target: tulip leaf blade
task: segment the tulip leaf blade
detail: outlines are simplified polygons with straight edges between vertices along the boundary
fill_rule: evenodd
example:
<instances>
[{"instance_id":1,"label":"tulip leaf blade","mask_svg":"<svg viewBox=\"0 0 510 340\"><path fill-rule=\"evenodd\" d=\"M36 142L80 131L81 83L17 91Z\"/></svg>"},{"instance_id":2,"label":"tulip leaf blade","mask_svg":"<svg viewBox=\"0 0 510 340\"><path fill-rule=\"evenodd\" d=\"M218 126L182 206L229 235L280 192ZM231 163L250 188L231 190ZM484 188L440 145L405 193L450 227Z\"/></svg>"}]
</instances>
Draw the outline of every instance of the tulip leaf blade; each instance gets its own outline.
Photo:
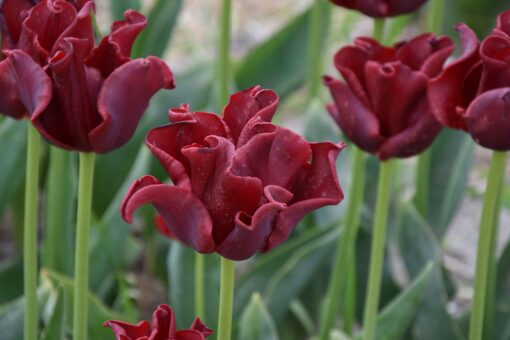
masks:
<instances>
[{"instance_id":1,"label":"tulip leaf blade","mask_svg":"<svg viewBox=\"0 0 510 340\"><path fill-rule=\"evenodd\" d=\"M23 262L21 257L12 260L4 261L0 262L0 282L2 283L2 287L0 290L0 305L10 302L23 295L23 285L21 284L23 280Z\"/></svg>"},{"instance_id":2,"label":"tulip leaf blade","mask_svg":"<svg viewBox=\"0 0 510 340\"><path fill-rule=\"evenodd\" d=\"M265 88L273 89L282 99L303 83L307 75L307 56L309 26L311 10L307 10L293 19L280 30L268 39L251 50L243 59L235 71L234 77L238 88L247 88L257 84ZM322 32L329 24L329 20L323 20ZM325 1L323 5L323 12L329 4ZM325 41L326 36L322 37Z\"/></svg>"},{"instance_id":3,"label":"tulip leaf blade","mask_svg":"<svg viewBox=\"0 0 510 340\"><path fill-rule=\"evenodd\" d=\"M182 6L183 0L156 0L153 6L150 10L147 16L148 21L148 25L141 33L134 45L132 55L135 57L142 57L148 55L160 57L164 54L170 42L173 30L176 24Z\"/></svg>"},{"instance_id":4,"label":"tulip leaf blade","mask_svg":"<svg viewBox=\"0 0 510 340\"><path fill-rule=\"evenodd\" d=\"M248 340L279 340L279 338L274 321L266 307L264 301L259 293L254 293L251 298L249 303L244 310L241 316L240 322L239 339Z\"/></svg>"}]
</instances>

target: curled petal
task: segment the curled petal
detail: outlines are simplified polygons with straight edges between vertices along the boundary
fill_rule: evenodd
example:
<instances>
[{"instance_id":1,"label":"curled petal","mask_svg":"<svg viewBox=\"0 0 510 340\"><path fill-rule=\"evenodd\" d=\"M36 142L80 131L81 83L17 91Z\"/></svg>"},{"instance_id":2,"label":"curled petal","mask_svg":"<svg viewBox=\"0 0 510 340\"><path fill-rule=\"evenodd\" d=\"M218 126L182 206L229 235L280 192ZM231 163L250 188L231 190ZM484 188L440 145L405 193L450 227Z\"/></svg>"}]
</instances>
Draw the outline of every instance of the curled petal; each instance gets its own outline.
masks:
<instances>
[{"instance_id":1,"label":"curled petal","mask_svg":"<svg viewBox=\"0 0 510 340\"><path fill-rule=\"evenodd\" d=\"M221 255L232 260L238 261L247 259L252 256L257 252L264 252L268 247L268 241L271 234L276 225L276 220L280 212L287 208L287 204L293 197L292 193L281 187L271 185L264 188L265 196L268 202L257 209L254 215L251 216L243 212L237 213L235 220L235 227L221 244L217 246L216 251Z\"/></svg>"},{"instance_id":2,"label":"curled petal","mask_svg":"<svg viewBox=\"0 0 510 340\"><path fill-rule=\"evenodd\" d=\"M308 168L303 170L302 181L297 187L299 190L294 191L294 197L288 204L288 208L283 211L279 214L275 227L267 245L266 251L268 251L286 240L295 226L307 213L327 205L335 205L341 202L344 196L337 177L335 162L340 152L346 146L342 143L336 144L326 142L322 143L311 143L312 151L312 163Z\"/></svg>"},{"instance_id":3,"label":"curled petal","mask_svg":"<svg viewBox=\"0 0 510 340\"><path fill-rule=\"evenodd\" d=\"M153 314L153 329L151 333L150 339L159 340L159 339L163 340L170 339L176 339L176 329L175 320L174 316L173 311L170 306L166 305L159 305L155 312Z\"/></svg>"},{"instance_id":4,"label":"curled petal","mask_svg":"<svg viewBox=\"0 0 510 340\"><path fill-rule=\"evenodd\" d=\"M0 62L0 94L0 112L17 119L21 118L27 113L32 116L36 116L46 109L51 99L52 93L52 86L51 81L41 67L29 56L25 53L19 50L7 51L7 59Z\"/></svg>"},{"instance_id":5,"label":"curled petal","mask_svg":"<svg viewBox=\"0 0 510 340\"><path fill-rule=\"evenodd\" d=\"M470 134L477 143L485 147L493 150L506 151L510 151L510 140L509 136L510 126L510 87L492 90L484 93L475 99L469 107L464 117Z\"/></svg>"},{"instance_id":6,"label":"curled petal","mask_svg":"<svg viewBox=\"0 0 510 340\"><path fill-rule=\"evenodd\" d=\"M330 0L334 3L340 6L359 11L370 17L390 17L412 12L417 9L427 1L425 0L408 0L404 1L386 0Z\"/></svg>"},{"instance_id":7,"label":"curled petal","mask_svg":"<svg viewBox=\"0 0 510 340\"><path fill-rule=\"evenodd\" d=\"M170 69L162 60L154 57L149 57L145 59L135 59L117 68L105 81L102 87L97 103L102 122L89 133L89 138L94 151L100 153L108 152L125 144L132 136L142 115L147 108L151 97L162 88L171 89L175 87L173 75Z\"/></svg>"},{"instance_id":8,"label":"curled petal","mask_svg":"<svg viewBox=\"0 0 510 340\"><path fill-rule=\"evenodd\" d=\"M193 322L191 326L191 329L199 332L205 336L205 337L209 336L213 334L213 331L203 324L200 318L196 318Z\"/></svg>"},{"instance_id":9,"label":"curled petal","mask_svg":"<svg viewBox=\"0 0 510 340\"><path fill-rule=\"evenodd\" d=\"M483 61L483 72L480 82L479 93L498 88L508 86L510 83L510 36L494 34L484 40L480 48L480 54Z\"/></svg>"},{"instance_id":10,"label":"curled petal","mask_svg":"<svg viewBox=\"0 0 510 340\"><path fill-rule=\"evenodd\" d=\"M429 110L427 100L424 96L418 105L414 109L414 113L411 114L415 121L410 124L403 130L397 134L390 137L381 147L379 153L379 159L384 160L396 157L402 158L414 156L419 154L428 148L433 142L440 131L442 126L432 115Z\"/></svg>"},{"instance_id":11,"label":"curled petal","mask_svg":"<svg viewBox=\"0 0 510 340\"><path fill-rule=\"evenodd\" d=\"M135 325L121 321L110 320L104 323L103 326L111 328L114 333L116 340L125 340L140 339L147 338L150 334L151 330L151 326L149 322L144 320Z\"/></svg>"},{"instance_id":12,"label":"curled petal","mask_svg":"<svg viewBox=\"0 0 510 340\"><path fill-rule=\"evenodd\" d=\"M201 112L191 113L185 108L171 109L169 115L172 120L177 122L161 127L152 129L146 138L146 142L152 152L159 160L172 180L176 185L190 187L189 178L191 171L187 158L182 154L181 150L188 146L204 145L206 137L210 135L225 136L227 134L225 126L219 116L211 113Z\"/></svg>"},{"instance_id":13,"label":"curled petal","mask_svg":"<svg viewBox=\"0 0 510 340\"><path fill-rule=\"evenodd\" d=\"M340 81L328 76L323 79L329 88L333 97L335 104L328 107L330 113L347 137L352 141L360 148L371 153L376 153L380 146L385 140L379 133L380 125L373 112L353 93L349 87Z\"/></svg>"},{"instance_id":14,"label":"curled petal","mask_svg":"<svg viewBox=\"0 0 510 340\"><path fill-rule=\"evenodd\" d=\"M128 10L124 14L126 20L113 22L111 34L103 38L98 46L92 50L90 55L86 60L87 65L92 66L100 70L103 77L108 77L116 68L130 60L131 49L134 42L139 33L147 26L147 20L143 15L136 11L132 10Z\"/></svg>"},{"instance_id":15,"label":"curled petal","mask_svg":"<svg viewBox=\"0 0 510 340\"><path fill-rule=\"evenodd\" d=\"M224 111L223 119L229 128L231 136L236 144L243 129L251 119L255 119L267 122L270 122L277 108L279 99L275 92L268 90L262 90L258 85L232 95L229 102L225 108Z\"/></svg>"},{"instance_id":16,"label":"curled petal","mask_svg":"<svg viewBox=\"0 0 510 340\"><path fill-rule=\"evenodd\" d=\"M502 13L498 16L497 23L497 30L509 36L510 36L510 10L506 10L506 11Z\"/></svg>"},{"instance_id":17,"label":"curled petal","mask_svg":"<svg viewBox=\"0 0 510 340\"><path fill-rule=\"evenodd\" d=\"M165 223L163 219L160 215L156 215L155 219L154 220L155 226L158 231L161 234L167 238L173 240L178 240L177 238L170 229Z\"/></svg>"},{"instance_id":18,"label":"curled petal","mask_svg":"<svg viewBox=\"0 0 510 340\"><path fill-rule=\"evenodd\" d=\"M461 57L446 66L444 71L440 75L429 82L428 90L429 102L434 115L442 124L455 129L467 129L461 114L476 93L472 90L465 88L466 80L470 78L480 60L479 51L479 41L474 32L467 25L461 24L456 27L460 34L463 50ZM468 83L478 84L478 81L472 81Z\"/></svg>"},{"instance_id":19,"label":"curled petal","mask_svg":"<svg viewBox=\"0 0 510 340\"><path fill-rule=\"evenodd\" d=\"M124 219L131 224L133 212L144 204L151 203L162 217L165 223L178 238L184 243L202 253L209 253L214 251L214 243L212 239L212 221L206 208L199 199L192 194L189 190L174 186L162 184L153 177L145 176L134 183L129 190L124 199L121 208L121 212Z\"/></svg>"},{"instance_id":20,"label":"curled petal","mask_svg":"<svg viewBox=\"0 0 510 340\"><path fill-rule=\"evenodd\" d=\"M24 15L33 5L31 0L4 0L0 4L0 27L2 35L2 49L12 49L17 45L22 29L22 24L24 19Z\"/></svg>"}]
</instances>

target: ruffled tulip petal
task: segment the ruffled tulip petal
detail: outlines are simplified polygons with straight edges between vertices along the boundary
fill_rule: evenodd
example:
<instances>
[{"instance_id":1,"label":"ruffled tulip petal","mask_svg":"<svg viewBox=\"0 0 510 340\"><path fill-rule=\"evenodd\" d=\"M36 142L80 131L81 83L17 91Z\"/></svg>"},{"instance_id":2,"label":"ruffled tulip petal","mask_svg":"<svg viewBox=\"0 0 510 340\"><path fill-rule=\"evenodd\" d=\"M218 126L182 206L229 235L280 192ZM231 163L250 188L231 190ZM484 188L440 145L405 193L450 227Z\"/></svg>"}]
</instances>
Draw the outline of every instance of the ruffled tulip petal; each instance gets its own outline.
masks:
<instances>
[{"instance_id":1,"label":"ruffled tulip petal","mask_svg":"<svg viewBox=\"0 0 510 340\"><path fill-rule=\"evenodd\" d=\"M377 116L380 126L379 134L387 138L400 132L406 128L410 122L410 115L409 113L426 92L428 78L423 73L413 71L406 65L399 62L381 64L370 61L365 66L365 76L367 80L367 90L370 95L371 107Z\"/></svg>"},{"instance_id":2,"label":"ruffled tulip petal","mask_svg":"<svg viewBox=\"0 0 510 340\"><path fill-rule=\"evenodd\" d=\"M111 34L103 38L98 46L92 50L86 62L88 66L92 66L100 70L103 77L108 77L116 68L130 60L131 48L136 38L139 34L147 25L147 19L141 14L133 10L129 10L124 13L125 20L113 22Z\"/></svg>"},{"instance_id":3,"label":"ruffled tulip petal","mask_svg":"<svg viewBox=\"0 0 510 340\"><path fill-rule=\"evenodd\" d=\"M483 71L479 87L479 92L482 93L486 91L507 86L510 85L510 36L494 34L484 40L480 48L480 54L483 61Z\"/></svg>"},{"instance_id":4,"label":"ruffled tulip petal","mask_svg":"<svg viewBox=\"0 0 510 340\"><path fill-rule=\"evenodd\" d=\"M469 76L479 62L479 41L475 33L467 25L461 24L456 27L459 32L463 48L463 52L460 58L449 64L441 74L429 82L428 91L429 101L434 115L442 124L455 129L467 130L462 114L463 109L466 102L466 94L473 92L465 88L464 82ZM476 93L471 94L476 96Z\"/></svg>"},{"instance_id":5,"label":"ruffled tulip petal","mask_svg":"<svg viewBox=\"0 0 510 340\"><path fill-rule=\"evenodd\" d=\"M83 62L88 49L86 40L71 38L67 38L61 42L60 50L52 58L48 67L52 75L54 92L49 110L31 116L33 124L48 141L62 148L91 152L92 146L88 137L88 131L100 123L95 103L97 99L98 89L101 85L102 80L98 71L91 68L86 68Z\"/></svg>"},{"instance_id":6,"label":"ruffled tulip petal","mask_svg":"<svg viewBox=\"0 0 510 340\"><path fill-rule=\"evenodd\" d=\"M334 3L340 6L359 11L368 16L376 18L381 17L390 17L412 12L414 11L426 2L426 0L408 0L404 1L400 0L330 0Z\"/></svg>"},{"instance_id":7,"label":"ruffled tulip petal","mask_svg":"<svg viewBox=\"0 0 510 340\"><path fill-rule=\"evenodd\" d=\"M347 85L336 79L326 76L324 80L325 85L329 87L336 106L328 106L330 113L347 137L351 140L355 142L357 146L366 151L372 153L376 152L385 139L379 134L380 127L378 121L371 111L366 106L351 90Z\"/></svg>"},{"instance_id":8,"label":"ruffled tulip petal","mask_svg":"<svg viewBox=\"0 0 510 340\"><path fill-rule=\"evenodd\" d=\"M23 13L26 13L33 5L31 0L3 0L0 5L0 27L2 34L2 49L13 49L17 44L21 33L23 20L24 18Z\"/></svg>"},{"instance_id":9,"label":"ruffled tulip petal","mask_svg":"<svg viewBox=\"0 0 510 340\"><path fill-rule=\"evenodd\" d=\"M162 88L171 89L175 87L173 75L168 66L160 59L153 57L149 57L145 59L136 59L125 64L116 69L105 81L101 89L97 103L102 122L89 133L90 142L94 151L98 153L104 153L124 145L132 136L142 115L148 107L151 97Z\"/></svg>"},{"instance_id":10,"label":"ruffled tulip petal","mask_svg":"<svg viewBox=\"0 0 510 340\"><path fill-rule=\"evenodd\" d=\"M231 137L233 138L234 143L239 145L238 140L244 127L248 121L255 118L266 122L270 122L277 108L279 100L278 96L272 90L262 90L258 85L232 95L229 102L225 108L224 111L223 119L229 128Z\"/></svg>"},{"instance_id":11,"label":"ruffled tulip petal","mask_svg":"<svg viewBox=\"0 0 510 340\"><path fill-rule=\"evenodd\" d=\"M287 207L287 203L292 199L293 194L285 189L278 186L271 185L264 188L265 197L269 201L258 209L253 216L240 212L236 215L235 226L226 239L217 247L216 251L221 255L232 260L239 261L247 259L257 252L265 251L268 247L268 240L273 231L278 214Z\"/></svg>"},{"instance_id":12,"label":"ruffled tulip petal","mask_svg":"<svg viewBox=\"0 0 510 340\"><path fill-rule=\"evenodd\" d=\"M153 314L153 329L150 338L152 340L159 340L176 339L176 329L175 320L174 316L173 311L168 305L159 305L155 312Z\"/></svg>"},{"instance_id":13,"label":"ruffled tulip petal","mask_svg":"<svg viewBox=\"0 0 510 340\"><path fill-rule=\"evenodd\" d=\"M509 36L510 36L510 10L507 10L499 15L497 21L497 30Z\"/></svg>"},{"instance_id":14,"label":"ruffled tulip petal","mask_svg":"<svg viewBox=\"0 0 510 340\"><path fill-rule=\"evenodd\" d=\"M51 100L52 90L51 80L37 63L25 53L19 50L7 51L7 59L0 62L0 93L3 93L0 97L0 112L9 116L19 119L28 113L30 115L36 115L45 110Z\"/></svg>"},{"instance_id":15,"label":"ruffled tulip petal","mask_svg":"<svg viewBox=\"0 0 510 340\"><path fill-rule=\"evenodd\" d=\"M174 183L179 186L184 186L190 188L189 177L191 172L188 160L180 151L187 146L205 145L205 138L210 135L222 136L227 137L226 128L219 116L211 113L201 112L190 113L187 107L169 110L169 117L173 122L174 118L177 122L151 130L146 138L146 142L151 151L158 159Z\"/></svg>"},{"instance_id":16,"label":"ruffled tulip petal","mask_svg":"<svg viewBox=\"0 0 510 340\"><path fill-rule=\"evenodd\" d=\"M432 115L429 110L428 104L426 98L423 98L420 104L416 105L415 110L418 114L410 114L414 119L414 123L411 123L406 129L399 133L390 137L381 147L378 155L381 160L386 160L390 158L400 158L411 157L419 154L428 148L433 142L441 130L442 126Z\"/></svg>"},{"instance_id":17,"label":"ruffled tulip petal","mask_svg":"<svg viewBox=\"0 0 510 340\"><path fill-rule=\"evenodd\" d=\"M203 334L198 331L194 330L183 330L181 331L177 331L176 334L176 340L203 340L206 338Z\"/></svg>"},{"instance_id":18,"label":"ruffled tulip petal","mask_svg":"<svg viewBox=\"0 0 510 340\"><path fill-rule=\"evenodd\" d=\"M288 208L283 211L279 214L275 227L270 237L265 251L269 251L281 243L287 240L292 230L303 217L310 212L319 208L329 205L335 205L341 202L344 197L343 192L338 181L335 162L341 151L345 146L343 143L336 144L325 142L323 143L311 143L312 153L312 160L310 166L303 170L302 176L303 180L293 193L294 197L288 204Z\"/></svg>"},{"instance_id":19,"label":"ruffled tulip petal","mask_svg":"<svg viewBox=\"0 0 510 340\"><path fill-rule=\"evenodd\" d=\"M213 331L203 324L200 318L196 318L193 322L190 328L193 330L199 331L202 334L206 337L212 335L213 333Z\"/></svg>"},{"instance_id":20,"label":"ruffled tulip petal","mask_svg":"<svg viewBox=\"0 0 510 340\"><path fill-rule=\"evenodd\" d=\"M493 150L506 151L510 151L510 87L505 87L486 92L476 98L468 108L464 117L469 132L473 139L479 144L485 147Z\"/></svg>"},{"instance_id":21,"label":"ruffled tulip petal","mask_svg":"<svg viewBox=\"0 0 510 340\"><path fill-rule=\"evenodd\" d=\"M150 334L151 330L151 324L147 321L142 321L137 324L136 325L121 321L110 320L104 323L103 326L111 328L114 333L116 340L128 340L147 339Z\"/></svg>"}]
</instances>

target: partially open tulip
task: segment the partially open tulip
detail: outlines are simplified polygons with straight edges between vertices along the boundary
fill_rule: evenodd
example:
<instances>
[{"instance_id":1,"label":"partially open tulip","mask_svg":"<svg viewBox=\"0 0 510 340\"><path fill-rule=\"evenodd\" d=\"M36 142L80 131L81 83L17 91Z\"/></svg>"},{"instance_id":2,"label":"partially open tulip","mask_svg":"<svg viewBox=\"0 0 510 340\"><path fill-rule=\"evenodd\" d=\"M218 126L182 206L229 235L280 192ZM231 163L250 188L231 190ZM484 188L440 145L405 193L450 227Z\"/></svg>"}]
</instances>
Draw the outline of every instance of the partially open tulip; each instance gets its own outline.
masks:
<instances>
[{"instance_id":1,"label":"partially open tulip","mask_svg":"<svg viewBox=\"0 0 510 340\"><path fill-rule=\"evenodd\" d=\"M136 11L128 10L125 14L125 20L113 23L111 32L96 47L90 15L93 5L90 1L84 4L77 13L75 6L64 0L43 0L29 10L22 26L17 49L5 51L7 58L0 63L0 111L17 119L28 113L33 124L45 139L61 148L85 152L105 153L122 146L130 139L152 96L162 88L174 88L174 79L171 71L163 61L154 57L131 60L130 56L132 44L139 33L147 24L145 17Z\"/></svg>"},{"instance_id":2,"label":"partially open tulip","mask_svg":"<svg viewBox=\"0 0 510 340\"><path fill-rule=\"evenodd\" d=\"M164 184L152 176L145 176L135 182L125 197L121 209L123 218L131 223L133 212L142 205L150 203L154 206L174 235L182 242L202 253L217 252L228 259L237 260L247 259L257 252L267 252L287 239L294 227L308 212L327 205L337 204L344 198L336 176L335 160L343 147L342 143L309 143L296 133L270 123L278 104L278 96L272 91L254 87L232 95L222 116L205 112L191 112L187 105L169 111L171 124L151 130L146 139L147 145L163 166L174 184Z\"/></svg>"},{"instance_id":3,"label":"partially open tulip","mask_svg":"<svg viewBox=\"0 0 510 340\"><path fill-rule=\"evenodd\" d=\"M192 325L189 329L180 330L176 330L175 318L171 307L167 305L160 305L153 314L153 320L152 325L147 321L142 321L137 324L132 324L121 321L107 321L104 325L111 328L115 334L116 340L202 340L211 335L212 331L202 324L199 318L195 319Z\"/></svg>"},{"instance_id":4,"label":"partially open tulip","mask_svg":"<svg viewBox=\"0 0 510 340\"><path fill-rule=\"evenodd\" d=\"M391 17L412 12L417 9L428 0L330 0L335 4L347 8L356 10L363 13L368 16L373 17Z\"/></svg>"},{"instance_id":5,"label":"partially open tulip","mask_svg":"<svg viewBox=\"0 0 510 340\"><path fill-rule=\"evenodd\" d=\"M504 151L510 150L510 11L506 11L498 17L497 28L480 44L476 35L469 27L463 24L457 25L463 47L463 53L458 59L448 65L440 76L430 82L429 89L430 102L437 119L450 128L466 130L478 144L490 149Z\"/></svg>"},{"instance_id":6,"label":"partially open tulip","mask_svg":"<svg viewBox=\"0 0 510 340\"><path fill-rule=\"evenodd\" d=\"M330 90L335 103L328 105L328 110L346 136L361 149L377 155L382 160L397 157L410 157L420 153L429 147L441 129L441 125L431 113L427 98L427 84L430 78L436 76L441 72L443 63L453 51L453 42L448 37L437 37L432 34L424 34L407 41L398 43L392 47L384 47L371 38L358 38L353 45L340 49L334 57L334 64L346 81L339 80L329 76L324 77L324 81Z\"/></svg>"}]
</instances>

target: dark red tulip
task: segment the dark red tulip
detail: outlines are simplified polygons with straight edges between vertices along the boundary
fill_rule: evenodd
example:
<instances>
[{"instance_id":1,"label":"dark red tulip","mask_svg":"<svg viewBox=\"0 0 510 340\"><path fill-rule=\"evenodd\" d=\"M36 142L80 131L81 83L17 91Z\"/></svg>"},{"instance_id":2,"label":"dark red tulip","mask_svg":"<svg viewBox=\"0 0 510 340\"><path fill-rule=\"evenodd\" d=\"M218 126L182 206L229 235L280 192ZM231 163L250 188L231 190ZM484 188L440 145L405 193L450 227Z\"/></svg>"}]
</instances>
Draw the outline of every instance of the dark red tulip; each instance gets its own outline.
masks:
<instances>
[{"instance_id":1,"label":"dark red tulip","mask_svg":"<svg viewBox=\"0 0 510 340\"><path fill-rule=\"evenodd\" d=\"M334 103L327 106L330 113L347 137L360 148L370 153L378 155L381 160L397 157L410 157L420 153L428 148L442 128L430 111L427 99L427 84L430 78L438 75L441 71L443 63L453 51L453 42L448 37L436 37L432 34L424 34L408 41L398 43L392 47L384 47L371 38L357 38L354 45L341 48L334 57L334 63L346 82L327 76L323 79L333 95Z\"/></svg>"},{"instance_id":2,"label":"dark red tulip","mask_svg":"<svg viewBox=\"0 0 510 340\"><path fill-rule=\"evenodd\" d=\"M234 260L244 260L259 252L267 252L287 239L294 227L308 212L327 205L337 204L344 198L336 176L335 160L343 147L343 143L309 143L296 133L270 123L278 104L278 96L272 91L254 87L232 95L221 116L211 113L190 111L187 105L169 111L171 124L151 130L145 140L148 146L161 163L174 184L168 185L151 176L145 176L134 183L125 197L121 208L122 216L126 221L131 222L133 212L142 205L151 202L172 232L180 241L202 253L217 252L227 258Z\"/></svg>"},{"instance_id":3,"label":"dark red tulip","mask_svg":"<svg viewBox=\"0 0 510 340\"><path fill-rule=\"evenodd\" d=\"M510 126L510 11L506 11L498 17L498 23L492 34L485 39L481 44L476 35L469 27L463 24L458 25L457 30L459 31L463 48L463 53L458 59L448 65L440 76L431 81L429 85L429 96L433 111L437 119L448 127L467 131L477 143L487 148L501 151L510 150L510 140L509 136Z\"/></svg>"},{"instance_id":4,"label":"dark red tulip","mask_svg":"<svg viewBox=\"0 0 510 340\"><path fill-rule=\"evenodd\" d=\"M112 32L96 46L90 16L92 2L85 3L78 12L72 3L61 0L45 0L32 7L23 23L18 43L18 49L5 51L7 58L0 63L0 111L17 119L28 113L34 126L50 143L65 149L87 152L105 153L122 146L130 139L152 96L162 88L174 88L174 79L171 71L163 61L154 57L131 60L130 55L134 40L147 23L145 17L136 11L128 10L125 14L125 20L116 22L112 26Z\"/></svg>"},{"instance_id":5,"label":"dark red tulip","mask_svg":"<svg viewBox=\"0 0 510 340\"><path fill-rule=\"evenodd\" d=\"M377 18L380 17L391 17L412 12L416 10L428 0L331 0L334 4L361 12L368 16Z\"/></svg>"},{"instance_id":6,"label":"dark red tulip","mask_svg":"<svg viewBox=\"0 0 510 340\"><path fill-rule=\"evenodd\" d=\"M132 324L121 321L107 321L103 326L110 327L113 331L117 340L200 340L204 340L213 333L210 329L203 325L199 318L196 318L192 325L189 329L181 330L176 330L175 320L173 312L170 306L166 305L160 305L153 314L153 320L152 325L147 321L142 321L137 324Z\"/></svg>"}]
</instances>

